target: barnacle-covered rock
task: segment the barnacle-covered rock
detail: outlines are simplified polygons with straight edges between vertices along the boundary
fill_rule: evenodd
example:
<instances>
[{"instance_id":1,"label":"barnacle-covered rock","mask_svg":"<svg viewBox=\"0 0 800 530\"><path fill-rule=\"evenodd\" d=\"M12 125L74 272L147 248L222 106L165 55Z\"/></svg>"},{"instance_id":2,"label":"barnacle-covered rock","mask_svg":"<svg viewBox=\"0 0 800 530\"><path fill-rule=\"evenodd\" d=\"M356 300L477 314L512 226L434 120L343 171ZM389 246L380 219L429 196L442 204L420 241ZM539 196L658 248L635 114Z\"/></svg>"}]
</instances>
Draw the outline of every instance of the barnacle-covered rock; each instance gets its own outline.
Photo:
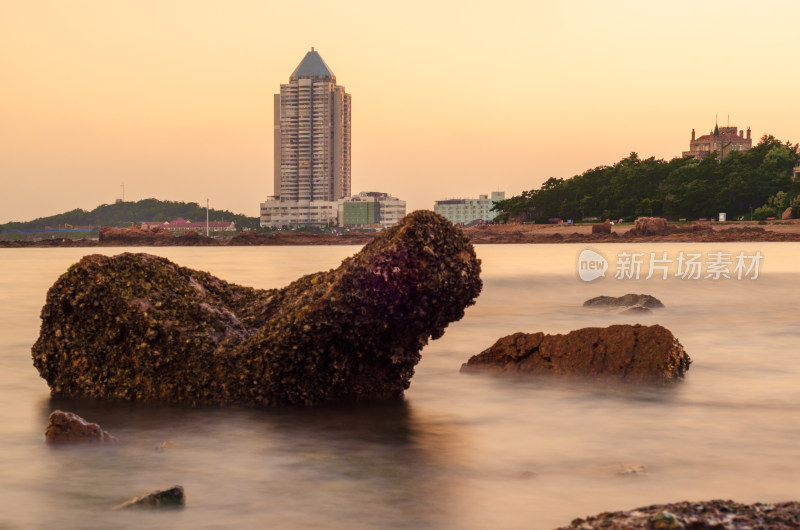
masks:
<instances>
[{"instance_id":1,"label":"barnacle-covered rock","mask_svg":"<svg viewBox=\"0 0 800 530\"><path fill-rule=\"evenodd\" d=\"M408 387L422 348L430 338L439 338L449 323L460 319L481 291L480 265L467 238L447 220L429 211L417 211L382 234L335 269L305 276L280 290L260 290L231 284L204 272L188 269L154 255L125 253L114 257L90 255L71 267L50 289L43 311L40 336L33 348L34 364L55 395L112 399L248 405L305 404L399 396Z\"/></svg>"}]
</instances>

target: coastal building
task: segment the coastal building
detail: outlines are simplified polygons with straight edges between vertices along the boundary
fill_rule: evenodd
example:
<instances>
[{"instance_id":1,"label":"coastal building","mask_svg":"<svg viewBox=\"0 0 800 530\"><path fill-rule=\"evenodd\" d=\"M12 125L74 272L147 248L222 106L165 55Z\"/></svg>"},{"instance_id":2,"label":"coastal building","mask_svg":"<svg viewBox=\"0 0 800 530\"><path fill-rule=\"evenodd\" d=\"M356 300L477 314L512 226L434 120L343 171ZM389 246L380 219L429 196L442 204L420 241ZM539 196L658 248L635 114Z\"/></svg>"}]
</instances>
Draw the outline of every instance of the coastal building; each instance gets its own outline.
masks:
<instances>
[{"instance_id":1,"label":"coastal building","mask_svg":"<svg viewBox=\"0 0 800 530\"><path fill-rule=\"evenodd\" d=\"M279 226L275 223L289 223L288 226L312 225L324 225L337 219L337 201L351 194L351 97L336 81L336 76L313 47L290 76L289 83L280 85L280 93L274 96L274 195L261 204L261 226Z\"/></svg>"},{"instance_id":2,"label":"coastal building","mask_svg":"<svg viewBox=\"0 0 800 530\"><path fill-rule=\"evenodd\" d=\"M342 227L357 227L385 229L390 227L402 219L406 213L406 202L386 193L376 192L362 192L357 195L339 200L338 212L338 225Z\"/></svg>"},{"instance_id":3,"label":"coastal building","mask_svg":"<svg viewBox=\"0 0 800 530\"><path fill-rule=\"evenodd\" d=\"M798 158L798 159L795 163L793 170L793 180L798 181L800 181L800 158Z\"/></svg>"},{"instance_id":4,"label":"coastal building","mask_svg":"<svg viewBox=\"0 0 800 530\"><path fill-rule=\"evenodd\" d=\"M475 221L479 221L488 222L493 220L497 213L491 210L495 202L501 201L505 199L505 192L491 192L491 198L486 195L480 195L478 199L449 199L436 201L434 205L434 212L443 216L455 224L468 224Z\"/></svg>"},{"instance_id":5,"label":"coastal building","mask_svg":"<svg viewBox=\"0 0 800 530\"><path fill-rule=\"evenodd\" d=\"M737 126L719 127L715 124L715 128L708 134L696 138L694 128L691 133L690 149L681 153L685 157L693 157L699 159L703 158L712 152L717 152L721 161L732 152L749 150L752 146L751 131L749 126L746 131L746 136L744 130L738 130Z\"/></svg>"},{"instance_id":6,"label":"coastal building","mask_svg":"<svg viewBox=\"0 0 800 530\"><path fill-rule=\"evenodd\" d=\"M204 233L207 229L211 232L217 232L221 231L230 232L236 231L235 222L192 222L179 217L171 221L157 222L141 222L142 228L159 228L177 234L183 234L187 232L192 231L200 233Z\"/></svg>"}]
</instances>

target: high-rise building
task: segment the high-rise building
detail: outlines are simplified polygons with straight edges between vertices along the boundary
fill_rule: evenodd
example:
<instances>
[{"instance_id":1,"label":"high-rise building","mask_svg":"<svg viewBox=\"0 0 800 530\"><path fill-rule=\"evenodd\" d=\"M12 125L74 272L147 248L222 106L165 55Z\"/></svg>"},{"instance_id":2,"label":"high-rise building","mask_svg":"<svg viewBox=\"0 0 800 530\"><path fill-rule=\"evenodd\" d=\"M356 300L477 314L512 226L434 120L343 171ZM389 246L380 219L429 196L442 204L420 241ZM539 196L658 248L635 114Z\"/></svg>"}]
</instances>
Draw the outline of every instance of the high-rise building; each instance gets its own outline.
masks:
<instances>
[{"instance_id":1,"label":"high-rise building","mask_svg":"<svg viewBox=\"0 0 800 530\"><path fill-rule=\"evenodd\" d=\"M308 224L324 224L320 211L330 209L321 207L322 203L334 202L351 194L351 97L343 87L337 85L335 75L317 52L312 47L291 75L288 84L281 84L280 93L274 96L274 196L261 205L262 216L261 225L274 227L278 212L293 211L291 225ZM335 203L332 209L335 222Z\"/></svg>"},{"instance_id":2,"label":"high-rise building","mask_svg":"<svg viewBox=\"0 0 800 530\"><path fill-rule=\"evenodd\" d=\"M344 88L336 84L336 77L318 53L312 47L291 75L289 83L281 85L279 94L274 95L275 129L275 194L286 200L317 200L334 201L350 195L351 123L351 97Z\"/></svg>"}]
</instances>

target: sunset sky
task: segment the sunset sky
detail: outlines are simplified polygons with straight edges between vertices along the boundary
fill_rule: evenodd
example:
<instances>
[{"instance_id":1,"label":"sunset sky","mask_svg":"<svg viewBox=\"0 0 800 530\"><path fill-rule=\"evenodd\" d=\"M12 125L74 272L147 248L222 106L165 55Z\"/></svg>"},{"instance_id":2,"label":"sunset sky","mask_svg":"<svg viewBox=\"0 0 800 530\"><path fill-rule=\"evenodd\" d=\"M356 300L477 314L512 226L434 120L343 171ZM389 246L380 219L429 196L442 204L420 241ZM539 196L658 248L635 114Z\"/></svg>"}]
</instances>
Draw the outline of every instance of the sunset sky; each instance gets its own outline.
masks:
<instances>
[{"instance_id":1,"label":"sunset sky","mask_svg":"<svg viewBox=\"0 0 800 530\"><path fill-rule=\"evenodd\" d=\"M353 97L352 190L389 192L407 201L408 210L431 208L436 199L468 197L503 189L508 196L537 187L549 177L568 177L594 167L613 163L635 150L642 157L672 158L687 149L692 128L705 135L718 122L751 128L756 139L768 132L782 140L800 141L800 117L797 37L800 1L513 1L471 2L403 1L282 2L258 0L0 0L0 221L29 220L78 208L91 209L121 197L124 182L126 201L150 198L197 202L254 216L272 189L272 97L313 45Z\"/></svg>"}]
</instances>

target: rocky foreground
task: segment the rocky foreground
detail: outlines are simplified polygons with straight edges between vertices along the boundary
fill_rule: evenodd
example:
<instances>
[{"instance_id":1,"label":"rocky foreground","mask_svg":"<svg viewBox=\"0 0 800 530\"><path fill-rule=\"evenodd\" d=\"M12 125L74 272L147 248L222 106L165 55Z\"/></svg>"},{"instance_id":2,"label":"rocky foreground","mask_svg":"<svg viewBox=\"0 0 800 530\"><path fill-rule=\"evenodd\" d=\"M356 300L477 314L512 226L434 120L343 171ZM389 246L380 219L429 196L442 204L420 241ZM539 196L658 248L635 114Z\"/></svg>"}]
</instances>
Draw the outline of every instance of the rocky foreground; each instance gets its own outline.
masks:
<instances>
[{"instance_id":1,"label":"rocky foreground","mask_svg":"<svg viewBox=\"0 0 800 530\"><path fill-rule=\"evenodd\" d=\"M575 519L569 526L562 527L558 530L590 530L594 529L615 530L640 529L698 529L731 530L760 529L783 530L800 528L800 502L789 502L774 504L741 504L731 501L713 500L704 502L683 502L643 507L628 511L602 513L591 517Z\"/></svg>"},{"instance_id":2,"label":"rocky foreground","mask_svg":"<svg viewBox=\"0 0 800 530\"><path fill-rule=\"evenodd\" d=\"M481 291L480 265L466 236L444 218L428 211L417 211L383 233L336 269L304 276L281 290L260 290L231 284L204 272L188 269L156 256L127 253L112 257L91 254L69 268L50 289L43 309L40 336L33 348L33 363L48 383L53 395L107 399L264 406L290 404L308 404L401 396L409 384L422 348L430 338L439 338L449 323L460 319Z\"/></svg>"},{"instance_id":3,"label":"rocky foreground","mask_svg":"<svg viewBox=\"0 0 800 530\"><path fill-rule=\"evenodd\" d=\"M566 334L548 335L541 333L516 333L499 339L494 345L469 359L461 368L462 372L481 371L486 370L498 372L538 375L577 376L612 376L627 381L643 381L666 382L681 379L689 368L691 360L681 345L669 330L659 325L646 326L638 325L614 325L604 328L583 328Z\"/></svg>"}]
</instances>

